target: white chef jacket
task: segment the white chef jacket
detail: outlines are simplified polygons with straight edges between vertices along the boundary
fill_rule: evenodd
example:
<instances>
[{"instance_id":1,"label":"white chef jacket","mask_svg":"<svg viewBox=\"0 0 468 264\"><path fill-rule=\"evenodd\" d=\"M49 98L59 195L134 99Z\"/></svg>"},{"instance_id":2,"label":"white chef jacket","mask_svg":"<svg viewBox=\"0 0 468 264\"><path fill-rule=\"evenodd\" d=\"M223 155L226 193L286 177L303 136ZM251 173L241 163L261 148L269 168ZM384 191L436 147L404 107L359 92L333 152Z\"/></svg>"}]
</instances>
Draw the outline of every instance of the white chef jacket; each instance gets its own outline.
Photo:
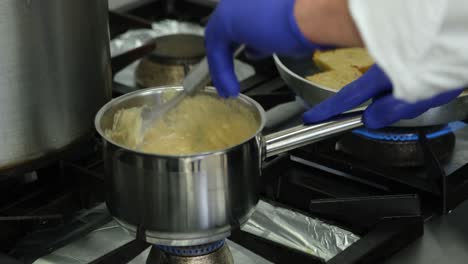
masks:
<instances>
[{"instance_id":1,"label":"white chef jacket","mask_svg":"<svg viewBox=\"0 0 468 264\"><path fill-rule=\"evenodd\" d=\"M348 0L349 9L364 42L370 54L389 77L394 87L394 97L411 102L431 97L442 92L454 89L468 87L468 0Z\"/></svg>"}]
</instances>

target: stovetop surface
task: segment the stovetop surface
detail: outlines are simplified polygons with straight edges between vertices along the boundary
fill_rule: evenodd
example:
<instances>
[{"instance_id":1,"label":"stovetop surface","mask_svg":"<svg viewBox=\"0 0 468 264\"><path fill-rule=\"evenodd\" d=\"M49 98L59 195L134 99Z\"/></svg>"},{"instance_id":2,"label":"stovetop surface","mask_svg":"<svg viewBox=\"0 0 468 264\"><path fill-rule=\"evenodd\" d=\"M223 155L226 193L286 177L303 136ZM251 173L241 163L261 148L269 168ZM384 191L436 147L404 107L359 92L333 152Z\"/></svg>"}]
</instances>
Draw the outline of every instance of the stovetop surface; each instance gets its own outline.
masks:
<instances>
[{"instance_id":1,"label":"stovetop surface","mask_svg":"<svg viewBox=\"0 0 468 264\"><path fill-rule=\"evenodd\" d=\"M424 236L410 244L409 246L397 253L385 262L389 264L416 264L435 263L458 264L466 263L468 256L468 227L467 223L468 215L468 202L463 202L458 208L447 215L437 216L432 218L425 223Z\"/></svg>"}]
</instances>

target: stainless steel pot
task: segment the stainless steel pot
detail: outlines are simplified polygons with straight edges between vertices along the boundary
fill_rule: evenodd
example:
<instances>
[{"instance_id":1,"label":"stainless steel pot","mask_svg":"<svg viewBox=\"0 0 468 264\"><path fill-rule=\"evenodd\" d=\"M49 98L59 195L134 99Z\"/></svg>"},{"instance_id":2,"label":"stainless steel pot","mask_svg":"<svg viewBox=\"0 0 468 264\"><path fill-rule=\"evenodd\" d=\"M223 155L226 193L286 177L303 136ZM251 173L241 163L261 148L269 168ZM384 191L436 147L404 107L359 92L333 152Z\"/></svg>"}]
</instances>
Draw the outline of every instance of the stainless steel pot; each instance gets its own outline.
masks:
<instances>
[{"instance_id":1,"label":"stainless steel pot","mask_svg":"<svg viewBox=\"0 0 468 264\"><path fill-rule=\"evenodd\" d=\"M263 137L261 132L265 123L265 114L261 106L248 97L241 95L238 102L248 106L255 115L258 122L258 130L251 138L233 147L224 150L183 156L168 156L149 154L131 150L113 141L104 134L106 130L112 128L114 115L120 109L154 104L161 101L162 95L166 92L177 90L181 91L183 87L166 87L138 91L124 95L108 103L98 112L95 122L97 130L104 139L104 156L108 191L107 202L108 208L119 224L134 235L138 231L145 235L147 242L165 245L182 246L203 244L227 237L232 229L245 223L253 211L258 200L258 183L261 171L262 159L322 139L334 134L362 126L360 114L354 114L341 119L313 126L300 126ZM215 96L215 88L209 88L202 92Z\"/></svg>"},{"instance_id":2,"label":"stainless steel pot","mask_svg":"<svg viewBox=\"0 0 468 264\"><path fill-rule=\"evenodd\" d=\"M71 143L92 132L93 118L101 106L110 99L110 67L109 56L108 9L106 0L90 0L72 1L50 0L35 1L27 0L2 0L0 4L0 120L0 170L16 166L65 148Z\"/></svg>"}]
</instances>

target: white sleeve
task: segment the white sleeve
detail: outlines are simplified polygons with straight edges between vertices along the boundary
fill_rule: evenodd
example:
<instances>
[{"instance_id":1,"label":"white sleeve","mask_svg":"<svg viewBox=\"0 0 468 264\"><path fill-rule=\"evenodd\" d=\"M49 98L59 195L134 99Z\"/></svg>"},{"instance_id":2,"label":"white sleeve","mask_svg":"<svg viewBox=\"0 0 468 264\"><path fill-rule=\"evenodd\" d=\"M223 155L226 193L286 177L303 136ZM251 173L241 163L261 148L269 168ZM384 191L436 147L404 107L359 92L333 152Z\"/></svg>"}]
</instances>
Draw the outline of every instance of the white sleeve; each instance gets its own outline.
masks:
<instances>
[{"instance_id":1,"label":"white sleeve","mask_svg":"<svg viewBox=\"0 0 468 264\"><path fill-rule=\"evenodd\" d=\"M392 81L395 97L412 102L431 97L442 92L454 89L468 87L468 0L348 0L349 9L364 42L371 55Z\"/></svg>"}]
</instances>

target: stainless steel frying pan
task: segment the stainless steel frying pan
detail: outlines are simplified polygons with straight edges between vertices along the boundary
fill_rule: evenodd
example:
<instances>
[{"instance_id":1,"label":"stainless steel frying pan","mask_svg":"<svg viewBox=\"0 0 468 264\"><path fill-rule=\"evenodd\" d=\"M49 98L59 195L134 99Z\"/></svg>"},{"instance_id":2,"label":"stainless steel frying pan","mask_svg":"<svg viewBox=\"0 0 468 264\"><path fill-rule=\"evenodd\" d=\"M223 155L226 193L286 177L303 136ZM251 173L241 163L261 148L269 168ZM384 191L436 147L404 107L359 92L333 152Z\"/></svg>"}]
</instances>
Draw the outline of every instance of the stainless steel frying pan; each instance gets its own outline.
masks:
<instances>
[{"instance_id":1,"label":"stainless steel frying pan","mask_svg":"<svg viewBox=\"0 0 468 264\"><path fill-rule=\"evenodd\" d=\"M313 62L311 56L296 58L281 57L274 54L274 60L280 75L287 85L311 107L334 95L337 91L332 89L307 80L305 77L320 71ZM445 105L431 109L425 113L414 119L406 120L402 120L392 126L407 127L411 127L432 126L446 124L453 121L463 120L468 117L468 93L464 92L455 100Z\"/></svg>"}]
</instances>

